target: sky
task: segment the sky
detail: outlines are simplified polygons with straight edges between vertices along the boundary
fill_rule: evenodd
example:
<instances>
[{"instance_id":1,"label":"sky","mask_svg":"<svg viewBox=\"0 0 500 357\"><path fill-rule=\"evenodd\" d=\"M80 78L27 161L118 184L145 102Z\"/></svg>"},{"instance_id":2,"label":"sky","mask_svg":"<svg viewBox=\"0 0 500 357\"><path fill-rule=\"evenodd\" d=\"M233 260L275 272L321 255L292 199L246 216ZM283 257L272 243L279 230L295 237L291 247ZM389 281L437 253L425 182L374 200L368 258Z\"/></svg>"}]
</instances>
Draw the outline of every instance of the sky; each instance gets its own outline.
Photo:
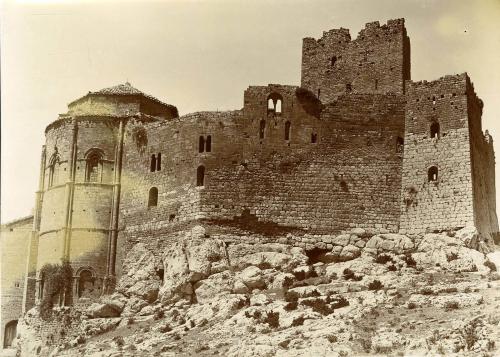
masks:
<instances>
[{"instance_id":1,"label":"sky","mask_svg":"<svg viewBox=\"0 0 500 357\"><path fill-rule=\"evenodd\" d=\"M44 142L44 128L67 110L67 104L86 93L129 81L133 86L166 102L177 106L181 115L195 111L240 109L243 105L243 91L250 85L265 85L269 83L300 85L301 46L303 37L320 38L323 31L339 27L349 28L354 39L367 22L378 21L382 24L392 18L404 18L411 42L412 80L436 79L447 74L468 72L479 96L484 102L483 127L493 135L497 157L500 152L500 0L371 0L207 1L17 0L0 0L1 120L1 188L0 219L3 223L32 213L38 182L41 148ZM497 163L496 176L500 178L500 163ZM500 182L497 191L497 200L500 206Z\"/></svg>"}]
</instances>

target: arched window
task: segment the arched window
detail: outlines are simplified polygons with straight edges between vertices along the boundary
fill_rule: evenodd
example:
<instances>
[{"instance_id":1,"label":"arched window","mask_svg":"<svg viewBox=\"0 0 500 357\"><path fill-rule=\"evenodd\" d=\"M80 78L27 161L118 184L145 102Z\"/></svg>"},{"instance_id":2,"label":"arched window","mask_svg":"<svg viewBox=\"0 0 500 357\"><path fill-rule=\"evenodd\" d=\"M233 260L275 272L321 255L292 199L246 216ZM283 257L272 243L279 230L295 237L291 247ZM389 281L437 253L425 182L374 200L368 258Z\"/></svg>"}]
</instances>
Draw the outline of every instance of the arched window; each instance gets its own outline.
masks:
<instances>
[{"instance_id":1,"label":"arched window","mask_svg":"<svg viewBox=\"0 0 500 357\"><path fill-rule=\"evenodd\" d=\"M151 157L150 168L150 172L155 172L156 168L156 158L155 154L152 154Z\"/></svg>"},{"instance_id":2,"label":"arched window","mask_svg":"<svg viewBox=\"0 0 500 357\"><path fill-rule=\"evenodd\" d=\"M290 134L291 124L288 120L285 124L285 140L290 140Z\"/></svg>"},{"instance_id":3,"label":"arched window","mask_svg":"<svg viewBox=\"0 0 500 357\"><path fill-rule=\"evenodd\" d=\"M205 168L204 166L199 166L197 169L197 186L204 186Z\"/></svg>"},{"instance_id":4,"label":"arched window","mask_svg":"<svg viewBox=\"0 0 500 357\"><path fill-rule=\"evenodd\" d=\"M430 137L433 138L439 138L440 132L440 126L438 122L434 122L431 124L430 131Z\"/></svg>"},{"instance_id":5,"label":"arched window","mask_svg":"<svg viewBox=\"0 0 500 357\"><path fill-rule=\"evenodd\" d=\"M85 182L101 182L102 164L102 153L98 150L93 149L87 153L86 158L86 169Z\"/></svg>"},{"instance_id":6,"label":"arched window","mask_svg":"<svg viewBox=\"0 0 500 357\"><path fill-rule=\"evenodd\" d=\"M211 135L208 135L206 139L205 145L206 151L207 152L211 152Z\"/></svg>"},{"instance_id":7,"label":"arched window","mask_svg":"<svg viewBox=\"0 0 500 357\"><path fill-rule=\"evenodd\" d=\"M202 136L200 136L199 139L199 153L203 153L205 150L205 138Z\"/></svg>"},{"instance_id":8,"label":"arched window","mask_svg":"<svg viewBox=\"0 0 500 357\"><path fill-rule=\"evenodd\" d=\"M403 138L398 136L396 142L396 152L398 153L402 153L404 148L404 140Z\"/></svg>"},{"instance_id":9,"label":"arched window","mask_svg":"<svg viewBox=\"0 0 500 357\"><path fill-rule=\"evenodd\" d=\"M282 101L281 99L277 99L275 107L275 113L277 114L281 114L282 112Z\"/></svg>"},{"instance_id":10,"label":"arched window","mask_svg":"<svg viewBox=\"0 0 500 357\"><path fill-rule=\"evenodd\" d=\"M311 143L316 143L317 141L317 135L316 133L312 133L311 136Z\"/></svg>"},{"instance_id":11,"label":"arched window","mask_svg":"<svg viewBox=\"0 0 500 357\"><path fill-rule=\"evenodd\" d=\"M428 182L436 182L438 179L438 168L435 166L431 166L428 170Z\"/></svg>"},{"instance_id":12,"label":"arched window","mask_svg":"<svg viewBox=\"0 0 500 357\"><path fill-rule=\"evenodd\" d=\"M156 165L156 170L159 171L161 170L161 153L159 153L157 154Z\"/></svg>"},{"instance_id":13,"label":"arched window","mask_svg":"<svg viewBox=\"0 0 500 357\"><path fill-rule=\"evenodd\" d=\"M12 347L12 343L17 334L17 328L18 320L12 320L5 325L4 335L4 339L3 348L7 348Z\"/></svg>"},{"instance_id":14,"label":"arched window","mask_svg":"<svg viewBox=\"0 0 500 357\"><path fill-rule=\"evenodd\" d=\"M79 275L77 291L78 297L88 297L93 295L95 289L94 284L95 280L91 271L87 270L82 270Z\"/></svg>"},{"instance_id":15,"label":"arched window","mask_svg":"<svg viewBox=\"0 0 500 357\"><path fill-rule=\"evenodd\" d=\"M273 114L280 115L282 112L283 99L281 95L277 93L271 93L268 97L267 102L267 106L268 114Z\"/></svg>"},{"instance_id":16,"label":"arched window","mask_svg":"<svg viewBox=\"0 0 500 357\"><path fill-rule=\"evenodd\" d=\"M149 191L148 203L148 207L152 207L157 206L158 200L158 190L156 187L152 187Z\"/></svg>"},{"instance_id":17,"label":"arched window","mask_svg":"<svg viewBox=\"0 0 500 357\"><path fill-rule=\"evenodd\" d=\"M259 134L259 138L262 139L264 138L265 134L265 130L266 124L265 120L261 120L260 123Z\"/></svg>"},{"instance_id":18,"label":"arched window","mask_svg":"<svg viewBox=\"0 0 500 357\"><path fill-rule=\"evenodd\" d=\"M54 154L50 161L49 168L48 187L51 187L57 184L58 180L60 163L59 162L59 157L55 154Z\"/></svg>"}]
</instances>

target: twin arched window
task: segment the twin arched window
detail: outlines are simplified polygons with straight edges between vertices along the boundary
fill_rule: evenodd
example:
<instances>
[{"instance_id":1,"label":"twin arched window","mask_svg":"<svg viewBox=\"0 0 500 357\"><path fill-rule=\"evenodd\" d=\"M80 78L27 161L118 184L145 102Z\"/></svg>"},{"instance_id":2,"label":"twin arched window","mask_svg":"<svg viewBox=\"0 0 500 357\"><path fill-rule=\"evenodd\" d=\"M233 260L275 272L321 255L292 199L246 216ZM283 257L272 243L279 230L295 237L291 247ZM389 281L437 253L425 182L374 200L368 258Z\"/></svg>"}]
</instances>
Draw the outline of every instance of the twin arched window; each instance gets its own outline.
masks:
<instances>
[{"instance_id":1,"label":"twin arched window","mask_svg":"<svg viewBox=\"0 0 500 357\"><path fill-rule=\"evenodd\" d=\"M100 182L102 177L102 166L103 152L98 149L91 149L86 155L86 161L85 182Z\"/></svg>"},{"instance_id":2,"label":"twin arched window","mask_svg":"<svg viewBox=\"0 0 500 357\"><path fill-rule=\"evenodd\" d=\"M155 157L155 154L152 154L151 159L150 166L150 170L151 172L160 171L161 169L161 153L158 153Z\"/></svg>"},{"instance_id":3,"label":"twin arched window","mask_svg":"<svg viewBox=\"0 0 500 357\"><path fill-rule=\"evenodd\" d=\"M282 113L282 109L283 99L281 95L277 93L272 93L268 96L267 103L267 110L268 114L274 114L279 115Z\"/></svg>"},{"instance_id":4,"label":"twin arched window","mask_svg":"<svg viewBox=\"0 0 500 357\"><path fill-rule=\"evenodd\" d=\"M205 138L204 136L200 136L199 139L199 153L207 152L211 152L211 135L209 135Z\"/></svg>"}]
</instances>

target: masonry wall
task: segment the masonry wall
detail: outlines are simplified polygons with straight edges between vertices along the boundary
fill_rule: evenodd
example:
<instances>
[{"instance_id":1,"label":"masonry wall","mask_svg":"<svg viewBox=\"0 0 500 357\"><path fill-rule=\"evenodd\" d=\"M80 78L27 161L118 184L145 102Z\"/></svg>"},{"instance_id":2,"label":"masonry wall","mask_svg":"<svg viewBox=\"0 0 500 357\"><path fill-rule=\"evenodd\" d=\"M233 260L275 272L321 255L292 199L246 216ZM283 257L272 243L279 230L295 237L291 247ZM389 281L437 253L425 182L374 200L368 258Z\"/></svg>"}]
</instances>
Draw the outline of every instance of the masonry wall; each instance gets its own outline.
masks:
<instances>
[{"instance_id":1,"label":"masonry wall","mask_svg":"<svg viewBox=\"0 0 500 357\"><path fill-rule=\"evenodd\" d=\"M467 95L469 126L470 130L471 164L474 202L475 224L482 234L489 235L494 234L498 232L498 221L496 213L496 207L495 168L495 159L493 145L493 140L487 131L482 131L481 119L483 104L475 93L474 88L468 77L467 80Z\"/></svg>"},{"instance_id":2,"label":"masonry wall","mask_svg":"<svg viewBox=\"0 0 500 357\"><path fill-rule=\"evenodd\" d=\"M473 195L473 187L471 165L471 153L468 111L468 101L466 91L467 76L463 75L447 76L432 82L407 82L406 130L403 166L401 215L401 228L403 232L441 231L474 224ZM428 169L433 166L438 167L438 180L429 182L428 177ZM431 127L432 123L438 123L440 128L439 137L431 138Z\"/></svg>"},{"instance_id":3,"label":"masonry wall","mask_svg":"<svg viewBox=\"0 0 500 357\"><path fill-rule=\"evenodd\" d=\"M404 81L410 79L410 45L404 24L404 19L389 20L385 25L380 26L378 22L367 23L365 29L361 30L357 38L352 41L348 29L336 29L325 31L320 39L307 38L303 39L302 60L302 75L301 86L313 92L325 103L333 101L337 96L350 91L354 93L404 93Z\"/></svg>"},{"instance_id":4,"label":"masonry wall","mask_svg":"<svg viewBox=\"0 0 500 357\"><path fill-rule=\"evenodd\" d=\"M1 307L0 312L0 340L2 349L4 342L4 335L5 325L11 321L18 320L22 313L23 292L25 281L25 274L28 252L28 245L31 233L33 222L33 217L31 216L9 224L2 225L0 242L1 248L1 288L0 303Z\"/></svg>"}]
</instances>

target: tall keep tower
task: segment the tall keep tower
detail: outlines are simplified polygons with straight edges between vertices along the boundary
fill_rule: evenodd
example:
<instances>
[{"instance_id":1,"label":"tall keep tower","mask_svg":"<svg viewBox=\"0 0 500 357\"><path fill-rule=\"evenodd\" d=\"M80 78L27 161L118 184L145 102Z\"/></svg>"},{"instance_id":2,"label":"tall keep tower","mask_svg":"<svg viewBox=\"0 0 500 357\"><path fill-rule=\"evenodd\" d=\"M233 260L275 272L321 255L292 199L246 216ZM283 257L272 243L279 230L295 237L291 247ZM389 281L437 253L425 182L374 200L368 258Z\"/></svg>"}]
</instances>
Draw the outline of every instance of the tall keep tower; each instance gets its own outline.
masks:
<instances>
[{"instance_id":1,"label":"tall keep tower","mask_svg":"<svg viewBox=\"0 0 500 357\"><path fill-rule=\"evenodd\" d=\"M143 121L174 118L178 116L177 109L143 93L127 83L95 92L91 92L68 105L69 110L46 128L46 143L42 149L39 191L37 197L34 232L31 243L33 251L30 255L27 290L26 296L33 296L35 291L38 299L44 293L44 277L39 270L47 263L60 263L62 259L69 261L74 271L74 297L97 294L102 287L102 279L114 273L121 181L121 168L124 132L128 120L132 118ZM25 308L29 308L33 301L25 301Z\"/></svg>"},{"instance_id":2,"label":"tall keep tower","mask_svg":"<svg viewBox=\"0 0 500 357\"><path fill-rule=\"evenodd\" d=\"M321 39L303 38L302 61L302 73L301 86L316 94L324 104L330 102L340 95L346 93L374 93L383 94L387 93L404 94L404 81L410 79L410 41L407 35L403 19L395 19L380 27L379 21L366 24L365 29L361 30L357 38L351 41L349 30L344 28L325 31Z\"/></svg>"}]
</instances>

